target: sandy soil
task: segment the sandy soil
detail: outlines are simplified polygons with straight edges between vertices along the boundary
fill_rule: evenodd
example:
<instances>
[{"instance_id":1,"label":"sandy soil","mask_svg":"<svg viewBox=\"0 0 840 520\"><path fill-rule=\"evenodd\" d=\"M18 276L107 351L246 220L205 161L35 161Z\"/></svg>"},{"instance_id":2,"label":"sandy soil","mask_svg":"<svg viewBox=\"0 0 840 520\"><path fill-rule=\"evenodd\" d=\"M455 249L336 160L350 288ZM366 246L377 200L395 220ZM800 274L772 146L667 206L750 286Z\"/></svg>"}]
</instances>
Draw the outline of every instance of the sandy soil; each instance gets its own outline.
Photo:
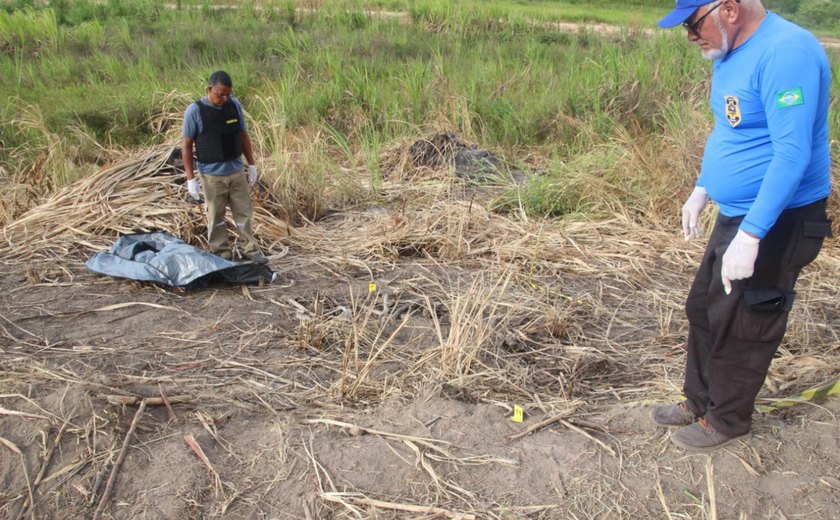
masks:
<instances>
[{"instance_id":1,"label":"sandy soil","mask_svg":"<svg viewBox=\"0 0 840 520\"><path fill-rule=\"evenodd\" d=\"M510 404L437 379L416 380L411 388L389 388L388 371L394 376L406 368L399 359L376 366L381 383L376 392L339 390L343 343L321 336L301 318L304 313L353 305L349 293L365 294L367 277L316 267L300 273L283 270L290 257L272 261L281 278L268 287L221 287L185 292L97 276L85 270L79 257L50 264L4 265L1 272L0 349L3 370L0 400L0 515L11 519L33 495L35 518L81 518L92 516L139 406L118 404L114 397L168 397L172 406L147 406L127 444L124 460L101 512L104 518L466 518L785 518L831 519L840 513L840 458L838 444L840 401L800 405L779 413L756 415L752 438L708 455L687 454L668 443L668 431L648 420L649 402L622 397L594 407L580 400L570 415L519 439L510 437L561 411L530 407L522 424L510 421ZM420 355L433 341L434 318L419 312L410 316L394 342ZM423 273L440 277L470 276L470 272L436 271L434 261L408 257L382 276L394 284ZM674 387L681 362L680 349L651 343L651 349L672 349L675 372L662 374L660 383ZM190 435L207 459L204 463L185 440Z\"/></svg>"}]
</instances>

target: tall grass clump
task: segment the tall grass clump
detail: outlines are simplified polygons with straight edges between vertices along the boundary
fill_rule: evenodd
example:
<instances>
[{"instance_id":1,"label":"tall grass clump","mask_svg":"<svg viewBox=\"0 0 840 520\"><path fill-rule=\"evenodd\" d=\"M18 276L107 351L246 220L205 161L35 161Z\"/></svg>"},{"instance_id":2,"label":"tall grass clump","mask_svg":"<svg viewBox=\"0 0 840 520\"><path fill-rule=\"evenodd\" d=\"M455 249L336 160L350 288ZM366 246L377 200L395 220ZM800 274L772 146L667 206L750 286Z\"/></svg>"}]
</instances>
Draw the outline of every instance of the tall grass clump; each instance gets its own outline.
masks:
<instances>
[{"instance_id":1,"label":"tall grass clump","mask_svg":"<svg viewBox=\"0 0 840 520\"><path fill-rule=\"evenodd\" d=\"M57 16L53 10L37 10L28 8L12 12L0 10L0 51L3 55L20 59L24 57L29 59L34 58L44 53L56 50L59 44L60 33Z\"/></svg>"}]
</instances>

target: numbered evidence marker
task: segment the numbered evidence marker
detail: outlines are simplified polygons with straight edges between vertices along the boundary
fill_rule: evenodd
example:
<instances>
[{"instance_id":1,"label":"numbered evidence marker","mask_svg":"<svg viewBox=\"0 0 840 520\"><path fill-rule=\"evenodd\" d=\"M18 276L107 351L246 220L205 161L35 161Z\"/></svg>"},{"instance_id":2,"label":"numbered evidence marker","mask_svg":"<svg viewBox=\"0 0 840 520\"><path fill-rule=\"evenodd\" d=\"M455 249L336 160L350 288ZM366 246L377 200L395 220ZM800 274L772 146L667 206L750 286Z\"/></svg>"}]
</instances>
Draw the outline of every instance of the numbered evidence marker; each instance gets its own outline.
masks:
<instances>
[{"instance_id":1,"label":"numbered evidence marker","mask_svg":"<svg viewBox=\"0 0 840 520\"><path fill-rule=\"evenodd\" d=\"M516 405L514 405L513 410L513 414L510 419L514 422L520 423L523 422L524 418L524 414L523 410L520 406Z\"/></svg>"}]
</instances>

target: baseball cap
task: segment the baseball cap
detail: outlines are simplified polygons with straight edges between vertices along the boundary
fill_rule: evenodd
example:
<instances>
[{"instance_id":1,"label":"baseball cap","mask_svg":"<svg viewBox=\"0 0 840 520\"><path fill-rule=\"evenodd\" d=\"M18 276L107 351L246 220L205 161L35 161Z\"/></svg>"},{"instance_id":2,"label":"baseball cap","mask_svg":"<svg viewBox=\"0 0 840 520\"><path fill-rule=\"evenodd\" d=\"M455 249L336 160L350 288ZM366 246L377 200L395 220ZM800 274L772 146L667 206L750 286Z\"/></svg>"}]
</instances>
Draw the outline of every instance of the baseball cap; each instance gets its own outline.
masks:
<instances>
[{"instance_id":1,"label":"baseball cap","mask_svg":"<svg viewBox=\"0 0 840 520\"><path fill-rule=\"evenodd\" d=\"M700 7L713 2L715 0L676 0L675 8L664 17L656 23L657 25L664 28L669 28L677 26L686 20Z\"/></svg>"}]
</instances>

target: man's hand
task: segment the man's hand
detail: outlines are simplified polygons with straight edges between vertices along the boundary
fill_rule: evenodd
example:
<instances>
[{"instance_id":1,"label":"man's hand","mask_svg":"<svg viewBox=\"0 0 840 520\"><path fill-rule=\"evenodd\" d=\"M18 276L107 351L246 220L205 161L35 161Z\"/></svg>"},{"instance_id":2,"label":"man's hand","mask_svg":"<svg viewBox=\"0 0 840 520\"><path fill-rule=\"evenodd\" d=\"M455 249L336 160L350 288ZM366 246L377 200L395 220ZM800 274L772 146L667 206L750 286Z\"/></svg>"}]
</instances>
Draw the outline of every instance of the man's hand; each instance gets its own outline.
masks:
<instances>
[{"instance_id":1,"label":"man's hand","mask_svg":"<svg viewBox=\"0 0 840 520\"><path fill-rule=\"evenodd\" d=\"M702 227L700 221L700 215L708 202L709 198L705 188L697 186L685 203L682 208L682 216L681 223L685 241L694 238L699 238L702 233Z\"/></svg>"},{"instance_id":2,"label":"man's hand","mask_svg":"<svg viewBox=\"0 0 840 520\"><path fill-rule=\"evenodd\" d=\"M256 167L253 165L249 165L247 174L248 178L248 182L250 186L252 186L256 183L258 176Z\"/></svg>"},{"instance_id":3,"label":"man's hand","mask_svg":"<svg viewBox=\"0 0 840 520\"><path fill-rule=\"evenodd\" d=\"M201 199L200 187L198 179L193 178L187 180L187 187L189 195L193 197L196 201L200 201Z\"/></svg>"},{"instance_id":4,"label":"man's hand","mask_svg":"<svg viewBox=\"0 0 840 520\"><path fill-rule=\"evenodd\" d=\"M748 278L752 276L754 271L754 266L758 253L760 239L752 236L739 229L738 232L728 247L722 258L722 266L721 275L725 293L730 294L732 281Z\"/></svg>"}]
</instances>

